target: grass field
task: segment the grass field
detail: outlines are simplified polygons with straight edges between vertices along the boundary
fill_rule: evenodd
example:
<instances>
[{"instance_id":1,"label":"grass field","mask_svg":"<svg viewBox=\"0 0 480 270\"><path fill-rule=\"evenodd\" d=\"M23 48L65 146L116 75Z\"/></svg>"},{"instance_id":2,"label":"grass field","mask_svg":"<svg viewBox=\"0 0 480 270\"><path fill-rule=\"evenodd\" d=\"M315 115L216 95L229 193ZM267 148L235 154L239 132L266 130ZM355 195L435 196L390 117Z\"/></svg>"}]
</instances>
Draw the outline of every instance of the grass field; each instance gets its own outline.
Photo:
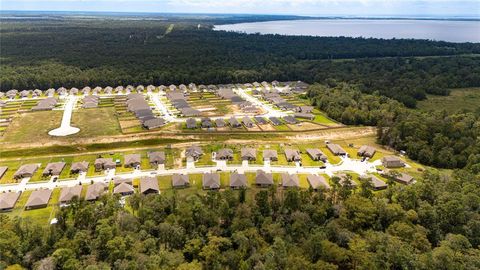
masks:
<instances>
[{"instance_id":1,"label":"grass field","mask_svg":"<svg viewBox=\"0 0 480 270\"><path fill-rule=\"evenodd\" d=\"M434 111L445 110L450 113L452 113L461 110L467 110L474 111L480 107L480 88L467 88L463 89L456 89L452 90L449 96L442 96L428 95L428 99L417 102L417 106L420 110L427 111Z\"/></svg>"}]
</instances>

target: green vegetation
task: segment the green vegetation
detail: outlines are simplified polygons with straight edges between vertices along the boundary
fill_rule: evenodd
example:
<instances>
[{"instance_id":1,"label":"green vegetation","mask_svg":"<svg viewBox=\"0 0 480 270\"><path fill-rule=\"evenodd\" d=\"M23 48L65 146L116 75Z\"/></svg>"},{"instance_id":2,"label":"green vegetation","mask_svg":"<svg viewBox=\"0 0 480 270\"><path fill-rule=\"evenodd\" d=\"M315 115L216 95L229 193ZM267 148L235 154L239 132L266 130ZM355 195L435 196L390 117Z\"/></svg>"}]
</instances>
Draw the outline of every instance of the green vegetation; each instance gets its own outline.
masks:
<instances>
[{"instance_id":1,"label":"green vegetation","mask_svg":"<svg viewBox=\"0 0 480 270\"><path fill-rule=\"evenodd\" d=\"M426 100L418 102L418 109L425 111L441 111L445 110L449 113L454 113L459 111L463 111L467 110L472 112L480 108L480 88L467 88L465 89L455 89L450 91L450 95L446 96L442 96L428 95Z\"/></svg>"}]
</instances>

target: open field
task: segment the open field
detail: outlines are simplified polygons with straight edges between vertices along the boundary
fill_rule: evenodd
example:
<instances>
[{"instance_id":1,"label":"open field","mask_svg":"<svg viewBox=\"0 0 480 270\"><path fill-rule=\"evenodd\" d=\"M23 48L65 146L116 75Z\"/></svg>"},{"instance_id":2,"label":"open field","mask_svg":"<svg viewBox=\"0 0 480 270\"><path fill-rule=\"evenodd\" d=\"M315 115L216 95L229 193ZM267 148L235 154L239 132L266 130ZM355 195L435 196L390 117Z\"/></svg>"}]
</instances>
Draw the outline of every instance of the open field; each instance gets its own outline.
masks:
<instances>
[{"instance_id":1,"label":"open field","mask_svg":"<svg viewBox=\"0 0 480 270\"><path fill-rule=\"evenodd\" d=\"M426 111L436 111L445 110L450 113L452 113L461 110L467 110L474 111L480 107L480 88L467 88L463 89L453 89L449 96L442 96L428 95L426 100L420 101L417 103L417 107L421 110Z\"/></svg>"}]
</instances>

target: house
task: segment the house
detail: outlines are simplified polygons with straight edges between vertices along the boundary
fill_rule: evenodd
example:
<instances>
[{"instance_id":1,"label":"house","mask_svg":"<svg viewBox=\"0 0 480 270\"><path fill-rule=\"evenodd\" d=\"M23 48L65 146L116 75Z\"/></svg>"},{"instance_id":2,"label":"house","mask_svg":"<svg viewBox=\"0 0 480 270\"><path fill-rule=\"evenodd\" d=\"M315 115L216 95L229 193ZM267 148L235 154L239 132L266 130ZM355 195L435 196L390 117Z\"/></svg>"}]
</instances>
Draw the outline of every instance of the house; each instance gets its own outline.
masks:
<instances>
[{"instance_id":1,"label":"house","mask_svg":"<svg viewBox=\"0 0 480 270\"><path fill-rule=\"evenodd\" d=\"M108 190L108 185L104 183L98 182L88 186L87 191L85 196L85 200L90 201L96 200Z\"/></svg>"},{"instance_id":2,"label":"house","mask_svg":"<svg viewBox=\"0 0 480 270\"><path fill-rule=\"evenodd\" d=\"M229 120L230 126L234 128L238 128L242 126L241 125L235 117L231 117Z\"/></svg>"},{"instance_id":3,"label":"house","mask_svg":"<svg viewBox=\"0 0 480 270\"><path fill-rule=\"evenodd\" d=\"M140 193L145 194L157 194L160 192L159 187L158 181L156 177L151 177L145 176L147 177L142 177L140 180Z\"/></svg>"},{"instance_id":4,"label":"house","mask_svg":"<svg viewBox=\"0 0 480 270\"><path fill-rule=\"evenodd\" d=\"M165 162L165 152L161 152L157 151L158 152L149 152L147 155L149 159L149 162L152 167L155 167L159 165L160 164L164 164Z\"/></svg>"},{"instance_id":5,"label":"house","mask_svg":"<svg viewBox=\"0 0 480 270\"><path fill-rule=\"evenodd\" d=\"M288 124L295 124L299 122L295 119L295 117L288 115L290 116L287 116L283 117L283 120Z\"/></svg>"},{"instance_id":6,"label":"house","mask_svg":"<svg viewBox=\"0 0 480 270\"><path fill-rule=\"evenodd\" d=\"M314 108L313 106L299 106L296 111L300 113L312 113L312 112Z\"/></svg>"},{"instance_id":7,"label":"house","mask_svg":"<svg viewBox=\"0 0 480 270\"><path fill-rule=\"evenodd\" d=\"M21 194L21 192L7 192L5 193L0 193L0 211L8 211L13 209Z\"/></svg>"},{"instance_id":8,"label":"house","mask_svg":"<svg viewBox=\"0 0 480 270\"><path fill-rule=\"evenodd\" d=\"M128 154L124 156L124 167L129 168L136 168L140 167L141 161L141 155L139 154Z\"/></svg>"},{"instance_id":9,"label":"house","mask_svg":"<svg viewBox=\"0 0 480 270\"><path fill-rule=\"evenodd\" d=\"M255 161L256 159L256 149L254 148L246 148L246 147L241 149L241 158L242 160Z\"/></svg>"},{"instance_id":10,"label":"house","mask_svg":"<svg viewBox=\"0 0 480 270\"><path fill-rule=\"evenodd\" d=\"M33 108L32 106L32 111L41 111L52 110L55 106L57 103L57 99L52 97L47 97L47 98L40 100Z\"/></svg>"},{"instance_id":11,"label":"house","mask_svg":"<svg viewBox=\"0 0 480 270\"><path fill-rule=\"evenodd\" d=\"M255 126L254 122L248 117L247 116L243 117L242 121L245 126L245 127L249 128L253 128Z\"/></svg>"},{"instance_id":12,"label":"house","mask_svg":"<svg viewBox=\"0 0 480 270\"><path fill-rule=\"evenodd\" d=\"M124 182L116 186L113 190L113 194L120 194L121 196L125 196L130 195L134 193L134 189L132 185L129 184Z\"/></svg>"},{"instance_id":13,"label":"house","mask_svg":"<svg viewBox=\"0 0 480 270\"><path fill-rule=\"evenodd\" d=\"M220 187L220 175L217 173L204 173L202 177L202 185L203 189L219 189Z\"/></svg>"},{"instance_id":14,"label":"house","mask_svg":"<svg viewBox=\"0 0 480 270\"><path fill-rule=\"evenodd\" d=\"M394 178L395 181L400 183L403 184L407 185L413 182L415 178L409 175L404 173L401 173L397 175Z\"/></svg>"},{"instance_id":15,"label":"house","mask_svg":"<svg viewBox=\"0 0 480 270\"><path fill-rule=\"evenodd\" d=\"M180 174L173 174L172 179L172 186L175 188L179 188L188 187L190 184L188 175Z\"/></svg>"},{"instance_id":16,"label":"house","mask_svg":"<svg viewBox=\"0 0 480 270\"><path fill-rule=\"evenodd\" d=\"M307 180L309 183L312 189L316 190L322 187L323 188L328 190L329 188L330 190L330 186L326 180L323 176L313 174L309 174L308 176L307 174Z\"/></svg>"},{"instance_id":17,"label":"house","mask_svg":"<svg viewBox=\"0 0 480 270\"><path fill-rule=\"evenodd\" d=\"M294 149L285 149L285 155L287 162L292 162L301 161L301 159L300 152L298 150Z\"/></svg>"},{"instance_id":18,"label":"house","mask_svg":"<svg viewBox=\"0 0 480 270\"><path fill-rule=\"evenodd\" d=\"M187 159L190 158L194 159L192 160L197 160L203 155L203 151L200 146L193 145L193 146L188 147L186 150L185 155Z\"/></svg>"},{"instance_id":19,"label":"house","mask_svg":"<svg viewBox=\"0 0 480 270\"><path fill-rule=\"evenodd\" d=\"M374 175L364 175L359 177L360 179L367 180L367 179L371 182L373 189L377 190L386 189L388 186L385 182L381 180L377 177Z\"/></svg>"},{"instance_id":20,"label":"house","mask_svg":"<svg viewBox=\"0 0 480 270\"><path fill-rule=\"evenodd\" d=\"M282 182L282 187L285 188L295 187L299 187L299 180L297 175L292 175L287 173L283 173L281 174Z\"/></svg>"},{"instance_id":21,"label":"house","mask_svg":"<svg viewBox=\"0 0 480 270\"><path fill-rule=\"evenodd\" d=\"M55 162L53 163L49 163L43 171L42 175L45 176L56 176L60 175L66 164L65 162Z\"/></svg>"},{"instance_id":22,"label":"house","mask_svg":"<svg viewBox=\"0 0 480 270\"><path fill-rule=\"evenodd\" d=\"M166 124L165 120L162 118L154 118L146 120L142 123L143 127L149 130L150 130L162 127L163 126Z\"/></svg>"},{"instance_id":23,"label":"house","mask_svg":"<svg viewBox=\"0 0 480 270\"><path fill-rule=\"evenodd\" d=\"M226 124L224 119L220 118L217 118L215 121L215 123L216 127L221 128L225 127Z\"/></svg>"},{"instance_id":24,"label":"house","mask_svg":"<svg viewBox=\"0 0 480 270\"><path fill-rule=\"evenodd\" d=\"M270 117L269 119L272 123L272 124L276 126L281 125L282 125L282 123L279 118L275 117Z\"/></svg>"},{"instance_id":25,"label":"house","mask_svg":"<svg viewBox=\"0 0 480 270\"><path fill-rule=\"evenodd\" d=\"M130 185L133 185L133 183L132 179L128 178L124 178L117 176L113 177L113 183L114 187L115 187L123 183L126 183Z\"/></svg>"},{"instance_id":26,"label":"house","mask_svg":"<svg viewBox=\"0 0 480 270\"><path fill-rule=\"evenodd\" d=\"M82 172L86 172L88 171L89 163L90 162L84 161L80 162L76 162L71 165L70 173L73 174L77 174Z\"/></svg>"},{"instance_id":27,"label":"house","mask_svg":"<svg viewBox=\"0 0 480 270\"><path fill-rule=\"evenodd\" d=\"M67 203L71 201L75 197L79 199L80 198L83 186L79 185L75 185L77 186L70 187L66 187L62 188L59 199L60 204L61 203Z\"/></svg>"},{"instance_id":28,"label":"house","mask_svg":"<svg viewBox=\"0 0 480 270\"><path fill-rule=\"evenodd\" d=\"M381 161L384 167L389 168L397 168L404 167L406 163L399 158L395 156L386 156L382 158Z\"/></svg>"},{"instance_id":29,"label":"house","mask_svg":"<svg viewBox=\"0 0 480 270\"><path fill-rule=\"evenodd\" d=\"M345 155L347 154L345 150L340 146L337 144L329 143L325 146L335 155Z\"/></svg>"},{"instance_id":30,"label":"house","mask_svg":"<svg viewBox=\"0 0 480 270\"><path fill-rule=\"evenodd\" d=\"M276 150L264 150L263 152L263 156L264 160L277 161L278 161L278 155Z\"/></svg>"},{"instance_id":31,"label":"house","mask_svg":"<svg viewBox=\"0 0 480 270\"><path fill-rule=\"evenodd\" d=\"M358 156L369 157L369 158L373 157L376 151L376 149L374 147L366 145L364 145L360 147L357 153Z\"/></svg>"},{"instance_id":32,"label":"house","mask_svg":"<svg viewBox=\"0 0 480 270\"><path fill-rule=\"evenodd\" d=\"M247 186L247 180L245 174L240 174L235 172L230 175L230 188L235 189L237 189L242 188Z\"/></svg>"},{"instance_id":33,"label":"house","mask_svg":"<svg viewBox=\"0 0 480 270\"><path fill-rule=\"evenodd\" d=\"M218 150L216 154L216 159L219 160L233 160L233 150L228 148L225 148Z\"/></svg>"},{"instance_id":34,"label":"house","mask_svg":"<svg viewBox=\"0 0 480 270\"><path fill-rule=\"evenodd\" d=\"M314 120L315 116L313 114L309 113L295 113L294 116L296 118L306 119L311 121Z\"/></svg>"},{"instance_id":35,"label":"house","mask_svg":"<svg viewBox=\"0 0 480 270\"><path fill-rule=\"evenodd\" d=\"M25 203L25 207L28 211L28 209L42 208L47 206L50 198L52 194L52 190L48 189L40 189L32 192L28 199L26 205Z\"/></svg>"},{"instance_id":36,"label":"house","mask_svg":"<svg viewBox=\"0 0 480 270\"><path fill-rule=\"evenodd\" d=\"M256 116L254 118L257 123L257 124L262 125L264 125L268 123L266 119L264 117Z\"/></svg>"},{"instance_id":37,"label":"house","mask_svg":"<svg viewBox=\"0 0 480 270\"><path fill-rule=\"evenodd\" d=\"M185 107L180 109L182 115L186 117L191 117L198 116L200 115L200 111L192 108L190 107Z\"/></svg>"},{"instance_id":38,"label":"house","mask_svg":"<svg viewBox=\"0 0 480 270\"><path fill-rule=\"evenodd\" d=\"M8 167L6 166L0 166L0 179L2 178L8 169Z\"/></svg>"},{"instance_id":39,"label":"house","mask_svg":"<svg viewBox=\"0 0 480 270\"><path fill-rule=\"evenodd\" d=\"M197 128L197 121L193 118L188 118L186 121L186 127L189 129L193 129Z\"/></svg>"},{"instance_id":40,"label":"house","mask_svg":"<svg viewBox=\"0 0 480 270\"><path fill-rule=\"evenodd\" d=\"M358 185L352 178L351 176L343 173L342 173L335 176L339 178L339 184L342 186L344 186L348 184L353 188L356 188Z\"/></svg>"},{"instance_id":41,"label":"house","mask_svg":"<svg viewBox=\"0 0 480 270\"><path fill-rule=\"evenodd\" d=\"M116 167L116 163L111 159L113 158L97 158L94 163L95 171L98 172L104 170L115 169Z\"/></svg>"},{"instance_id":42,"label":"house","mask_svg":"<svg viewBox=\"0 0 480 270\"><path fill-rule=\"evenodd\" d=\"M255 179L255 183L257 186L264 187L268 186L273 185L273 175L270 173L266 173L265 171L261 170L257 170L256 178Z\"/></svg>"},{"instance_id":43,"label":"house","mask_svg":"<svg viewBox=\"0 0 480 270\"><path fill-rule=\"evenodd\" d=\"M307 154L311 157L311 159L315 161L320 161L318 160L325 162L327 161L327 157L321 150L314 148L308 148L310 149L306 149Z\"/></svg>"},{"instance_id":44,"label":"house","mask_svg":"<svg viewBox=\"0 0 480 270\"><path fill-rule=\"evenodd\" d=\"M201 127L204 128L209 128L213 127L213 124L210 118L202 118L201 121Z\"/></svg>"},{"instance_id":45,"label":"house","mask_svg":"<svg viewBox=\"0 0 480 270\"><path fill-rule=\"evenodd\" d=\"M39 166L38 164L26 164L24 165L23 165L17 170L13 176L16 180L29 177L32 177L33 175L37 170Z\"/></svg>"}]
</instances>

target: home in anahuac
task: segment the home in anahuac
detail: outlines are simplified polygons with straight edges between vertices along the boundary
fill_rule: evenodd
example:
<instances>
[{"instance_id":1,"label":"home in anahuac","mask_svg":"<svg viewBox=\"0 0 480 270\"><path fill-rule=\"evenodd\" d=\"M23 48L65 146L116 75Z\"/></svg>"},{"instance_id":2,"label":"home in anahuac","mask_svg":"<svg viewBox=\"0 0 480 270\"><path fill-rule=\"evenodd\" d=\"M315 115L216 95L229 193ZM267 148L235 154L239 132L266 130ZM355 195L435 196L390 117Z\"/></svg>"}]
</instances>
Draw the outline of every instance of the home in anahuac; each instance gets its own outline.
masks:
<instances>
[{"instance_id":1,"label":"home in anahuac","mask_svg":"<svg viewBox=\"0 0 480 270\"><path fill-rule=\"evenodd\" d=\"M340 145L332 143L327 143L326 146L333 154L339 156L348 154L347 153Z\"/></svg>"},{"instance_id":2,"label":"home in anahuac","mask_svg":"<svg viewBox=\"0 0 480 270\"><path fill-rule=\"evenodd\" d=\"M195 161L199 159L203 154L203 151L200 146L194 145L192 145L187 148L185 152L185 155L187 159L191 158L192 159Z\"/></svg>"},{"instance_id":3,"label":"home in anahuac","mask_svg":"<svg viewBox=\"0 0 480 270\"><path fill-rule=\"evenodd\" d=\"M238 128L242 126L241 125L239 121L234 117L231 117L229 120L230 126L234 128Z\"/></svg>"},{"instance_id":4,"label":"home in anahuac","mask_svg":"<svg viewBox=\"0 0 480 270\"><path fill-rule=\"evenodd\" d=\"M85 196L85 200L88 201L92 201L96 200L108 190L108 185L104 183L100 182L97 182L87 187L87 191Z\"/></svg>"},{"instance_id":5,"label":"home in anahuac","mask_svg":"<svg viewBox=\"0 0 480 270\"><path fill-rule=\"evenodd\" d=\"M369 180L372 185L373 189L378 190L385 189L389 186L386 183L374 175L363 175L359 177L359 178L363 180Z\"/></svg>"},{"instance_id":6,"label":"home in anahuac","mask_svg":"<svg viewBox=\"0 0 480 270\"><path fill-rule=\"evenodd\" d=\"M285 155L286 159L288 162L292 162L301 161L301 156L299 151L295 149L285 149Z\"/></svg>"},{"instance_id":7,"label":"home in anahuac","mask_svg":"<svg viewBox=\"0 0 480 270\"><path fill-rule=\"evenodd\" d=\"M132 185L125 182L124 182L114 187L113 192L113 194L120 194L121 196L125 196L130 195L134 193L134 188Z\"/></svg>"},{"instance_id":8,"label":"home in anahuac","mask_svg":"<svg viewBox=\"0 0 480 270\"><path fill-rule=\"evenodd\" d=\"M257 170L257 172L255 180L255 184L260 187L266 187L270 186L274 184L273 179L273 175L270 173L266 173L265 171L261 170Z\"/></svg>"},{"instance_id":9,"label":"home in anahuac","mask_svg":"<svg viewBox=\"0 0 480 270\"><path fill-rule=\"evenodd\" d=\"M320 150L316 148L308 148L310 149L306 149L307 154L311 157L312 160L317 161L321 161L326 162L327 160L327 156Z\"/></svg>"},{"instance_id":10,"label":"home in anahuac","mask_svg":"<svg viewBox=\"0 0 480 270\"><path fill-rule=\"evenodd\" d=\"M9 211L13 209L21 194L21 192L6 192L4 193L0 193L0 211Z\"/></svg>"},{"instance_id":11,"label":"home in anahuac","mask_svg":"<svg viewBox=\"0 0 480 270\"><path fill-rule=\"evenodd\" d=\"M204 173L202 177L202 185L203 189L211 189L209 190L219 189L220 187L220 175L217 173Z\"/></svg>"},{"instance_id":12,"label":"home in anahuac","mask_svg":"<svg viewBox=\"0 0 480 270\"><path fill-rule=\"evenodd\" d=\"M141 155L139 154L128 154L124 156L124 167L129 168L139 168L141 163Z\"/></svg>"},{"instance_id":13,"label":"home in anahuac","mask_svg":"<svg viewBox=\"0 0 480 270\"><path fill-rule=\"evenodd\" d=\"M233 155L233 150L228 148L224 148L217 151L215 159L216 158L218 160L233 160L234 154Z\"/></svg>"},{"instance_id":14,"label":"home in anahuac","mask_svg":"<svg viewBox=\"0 0 480 270\"><path fill-rule=\"evenodd\" d=\"M241 149L241 158L242 160L255 161L256 159L256 149L254 148L248 148L246 147Z\"/></svg>"},{"instance_id":15,"label":"home in anahuac","mask_svg":"<svg viewBox=\"0 0 480 270\"><path fill-rule=\"evenodd\" d=\"M189 176L184 174L173 174L172 177L172 186L175 188L181 188L188 187L190 184L189 180Z\"/></svg>"},{"instance_id":16,"label":"home in anahuac","mask_svg":"<svg viewBox=\"0 0 480 270\"><path fill-rule=\"evenodd\" d=\"M249 128L253 128L255 126L254 122L248 117L247 116L243 117L242 121L245 126L245 127Z\"/></svg>"},{"instance_id":17,"label":"home in anahuac","mask_svg":"<svg viewBox=\"0 0 480 270\"><path fill-rule=\"evenodd\" d=\"M42 175L45 177L46 176L56 176L60 175L64 168L66 164L65 162L53 162L55 163L51 163L47 164L47 165L43 171Z\"/></svg>"},{"instance_id":18,"label":"home in anahuac","mask_svg":"<svg viewBox=\"0 0 480 270\"><path fill-rule=\"evenodd\" d=\"M308 176L307 174L307 180L309 183L311 188L315 190L320 189L318 188L323 188L327 190L330 189L330 186L324 177L320 175L313 174L309 174Z\"/></svg>"},{"instance_id":19,"label":"home in anahuac","mask_svg":"<svg viewBox=\"0 0 480 270\"><path fill-rule=\"evenodd\" d=\"M299 179L297 175L295 174L282 173L281 175L282 181L282 187L285 188L299 187Z\"/></svg>"},{"instance_id":20,"label":"home in anahuac","mask_svg":"<svg viewBox=\"0 0 480 270\"><path fill-rule=\"evenodd\" d=\"M395 156L386 156L382 158L381 161L384 167L389 168L397 168L404 167L406 163L399 158Z\"/></svg>"},{"instance_id":21,"label":"home in anahuac","mask_svg":"<svg viewBox=\"0 0 480 270\"><path fill-rule=\"evenodd\" d=\"M369 158L373 157L376 152L376 149L374 147L366 145L364 145L360 147L357 153L358 156L369 157Z\"/></svg>"},{"instance_id":22,"label":"home in anahuac","mask_svg":"<svg viewBox=\"0 0 480 270\"><path fill-rule=\"evenodd\" d=\"M97 158L94 162L95 171L98 172L105 170L115 169L116 168L116 164L113 160L112 158Z\"/></svg>"},{"instance_id":23,"label":"home in anahuac","mask_svg":"<svg viewBox=\"0 0 480 270\"><path fill-rule=\"evenodd\" d=\"M39 167L39 165L37 164L24 164L26 165L22 165L13 175L14 179L18 180L23 178L32 177Z\"/></svg>"},{"instance_id":24,"label":"home in anahuac","mask_svg":"<svg viewBox=\"0 0 480 270\"><path fill-rule=\"evenodd\" d=\"M349 174L341 173L336 175L339 179L339 183L341 186L345 186L348 182L352 188L356 188L358 185Z\"/></svg>"},{"instance_id":25,"label":"home in anahuac","mask_svg":"<svg viewBox=\"0 0 480 270\"><path fill-rule=\"evenodd\" d=\"M221 128L225 127L226 125L226 124L225 120L221 118L217 118L215 121L215 123L216 127Z\"/></svg>"},{"instance_id":26,"label":"home in anahuac","mask_svg":"<svg viewBox=\"0 0 480 270\"><path fill-rule=\"evenodd\" d=\"M245 174L240 174L235 172L230 174L230 188L235 189L237 189L242 188L247 186L247 180Z\"/></svg>"},{"instance_id":27,"label":"home in anahuac","mask_svg":"<svg viewBox=\"0 0 480 270\"><path fill-rule=\"evenodd\" d=\"M186 121L186 127L189 129L193 129L197 128L197 121L193 118L188 118Z\"/></svg>"},{"instance_id":28,"label":"home in anahuac","mask_svg":"<svg viewBox=\"0 0 480 270\"><path fill-rule=\"evenodd\" d=\"M49 201L52 194L52 190L50 189L40 189L32 192L26 203L25 207L27 210L30 209L42 208L47 206Z\"/></svg>"},{"instance_id":29,"label":"home in anahuac","mask_svg":"<svg viewBox=\"0 0 480 270\"><path fill-rule=\"evenodd\" d=\"M146 176L141 178L140 179L140 193L145 195L148 194L157 194L160 192L159 187L158 180L156 177L152 177Z\"/></svg>"},{"instance_id":30,"label":"home in anahuac","mask_svg":"<svg viewBox=\"0 0 480 270\"><path fill-rule=\"evenodd\" d=\"M147 155L149 159L149 162L152 167L156 167L160 164L164 164L165 162L165 152L155 151L157 152L149 152Z\"/></svg>"},{"instance_id":31,"label":"home in anahuac","mask_svg":"<svg viewBox=\"0 0 480 270\"><path fill-rule=\"evenodd\" d=\"M62 188L59 199L60 204L61 203L69 203L75 197L79 199L80 198L83 186L79 185L77 185L75 186Z\"/></svg>"},{"instance_id":32,"label":"home in anahuac","mask_svg":"<svg viewBox=\"0 0 480 270\"><path fill-rule=\"evenodd\" d=\"M0 179L3 177L8 169L8 167L6 166L0 166Z\"/></svg>"},{"instance_id":33,"label":"home in anahuac","mask_svg":"<svg viewBox=\"0 0 480 270\"><path fill-rule=\"evenodd\" d=\"M72 174L76 174L86 172L88 171L89 164L90 163L86 161L82 161L80 162L76 162L71 165L70 173Z\"/></svg>"},{"instance_id":34,"label":"home in anahuac","mask_svg":"<svg viewBox=\"0 0 480 270\"><path fill-rule=\"evenodd\" d=\"M276 150L264 150L263 153L263 159L266 160L274 161L278 161L278 154Z\"/></svg>"}]
</instances>

